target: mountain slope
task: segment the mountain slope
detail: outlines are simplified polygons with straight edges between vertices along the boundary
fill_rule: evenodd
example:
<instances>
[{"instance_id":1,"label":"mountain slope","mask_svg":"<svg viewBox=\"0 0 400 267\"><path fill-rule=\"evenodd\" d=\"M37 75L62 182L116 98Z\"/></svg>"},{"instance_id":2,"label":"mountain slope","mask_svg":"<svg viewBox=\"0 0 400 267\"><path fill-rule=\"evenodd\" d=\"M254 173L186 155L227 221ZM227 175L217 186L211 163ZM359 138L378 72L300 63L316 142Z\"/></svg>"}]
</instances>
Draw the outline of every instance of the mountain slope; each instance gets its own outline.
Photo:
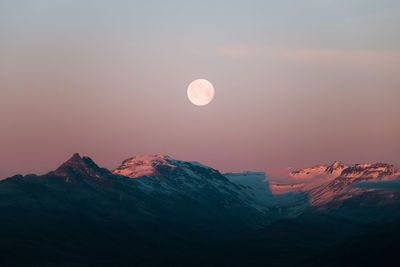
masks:
<instances>
[{"instance_id":1,"label":"mountain slope","mask_svg":"<svg viewBox=\"0 0 400 267\"><path fill-rule=\"evenodd\" d=\"M351 198L352 195L361 193L366 191L370 191L374 188L365 188L359 187L356 185L366 182L380 182L384 181L397 180L400 172L390 164L382 163L377 163L373 164L357 164L350 166L342 171L340 175L334 179L332 181L312 189L309 194L311 205L320 205L333 200L337 201L340 199L346 199Z\"/></svg>"},{"instance_id":2,"label":"mountain slope","mask_svg":"<svg viewBox=\"0 0 400 267\"><path fill-rule=\"evenodd\" d=\"M198 163L176 160L164 155L146 155L133 157L125 161L112 172L98 166L89 158L76 154L54 171L44 175L13 176L0 182L0 264L5 265L68 265L111 265L134 266L138 265L161 266L223 265L228 266L308 266L331 259L341 243L349 249L358 236L362 240L372 240L368 231L375 231L386 238L390 238L385 232L381 233L379 227L400 220L400 181L396 179L398 172L391 165L379 164L355 165L344 168L338 177L333 177L344 165L337 162L325 168L324 174L312 179L320 181L328 177L328 181L310 190L277 195L271 193L269 183L263 173L221 174L216 170ZM340 257L346 260L347 254L342 253ZM391 247L398 244L390 240ZM377 248L370 242L369 247Z\"/></svg>"},{"instance_id":3,"label":"mountain slope","mask_svg":"<svg viewBox=\"0 0 400 267\"><path fill-rule=\"evenodd\" d=\"M248 232L267 225L271 219L267 213L251 202L251 198L238 186L230 182L216 170L200 164L167 159L171 163L156 165L157 176L141 176L134 179L111 172L98 166L89 158L76 154L54 171L42 176L31 175L25 176L19 175L0 181L0 243L1 263L25 264L95 264L99 263L120 264L152 264L194 261L200 261L201 251L218 241Z\"/></svg>"},{"instance_id":4,"label":"mountain slope","mask_svg":"<svg viewBox=\"0 0 400 267\"><path fill-rule=\"evenodd\" d=\"M339 161L335 161L330 165L326 166L322 165L317 165L313 167L302 169L296 170L292 170L287 173L287 177L285 177L284 181L275 181L271 182L271 189L273 193L277 195L286 193L291 192L302 192L310 190L318 186L326 183L332 180L340 175L344 169L349 167Z\"/></svg>"},{"instance_id":5,"label":"mountain slope","mask_svg":"<svg viewBox=\"0 0 400 267\"><path fill-rule=\"evenodd\" d=\"M226 177L232 182L241 186L246 190L261 204L266 204L270 202L273 198L269 183L266 179L266 176L264 172L244 172L242 173L228 173L222 174Z\"/></svg>"},{"instance_id":6,"label":"mountain slope","mask_svg":"<svg viewBox=\"0 0 400 267\"><path fill-rule=\"evenodd\" d=\"M400 219L400 181L398 177L398 171L392 165L383 163L367 164L357 164L344 168L335 162L336 169L343 169L337 177L330 177L328 181L308 191L302 191L307 194L311 205L298 216L288 219L278 220L264 228L232 240L220 249L233 257L225 258L215 256L221 265L274 266L374 266L385 263L387 264L396 259L396 252L400 247L398 240L398 223ZM336 173L328 167L316 176L309 177L306 179L319 179L327 172ZM306 174L308 170L300 172ZM316 175L310 171L308 174Z\"/></svg>"},{"instance_id":7,"label":"mountain slope","mask_svg":"<svg viewBox=\"0 0 400 267\"><path fill-rule=\"evenodd\" d=\"M277 218L293 217L300 214L309 207L307 195L301 192L299 193L275 194L274 188L274 185L269 182L266 177L266 174L262 172L245 172L241 173L225 173L224 175L232 182L241 186L254 199L254 201L266 209L271 213L276 214Z\"/></svg>"}]
</instances>

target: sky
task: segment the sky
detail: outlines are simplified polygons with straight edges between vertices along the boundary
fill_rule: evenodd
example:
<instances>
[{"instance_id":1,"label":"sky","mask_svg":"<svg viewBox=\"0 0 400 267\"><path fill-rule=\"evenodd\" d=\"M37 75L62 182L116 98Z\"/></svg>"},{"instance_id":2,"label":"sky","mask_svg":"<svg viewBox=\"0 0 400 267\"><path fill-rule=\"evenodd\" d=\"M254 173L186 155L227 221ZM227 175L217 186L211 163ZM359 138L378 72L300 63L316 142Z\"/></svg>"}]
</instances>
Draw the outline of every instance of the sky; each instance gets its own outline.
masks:
<instances>
[{"instance_id":1,"label":"sky","mask_svg":"<svg viewBox=\"0 0 400 267\"><path fill-rule=\"evenodd\" d=\"M400 1L375 0L241 1L163 1L112 1L2 0L0 4L0 178L19 173L45 173L54 169L76 152L89 156L101 166L113 169L124 159L139 154L162 153L177 159L198 161L225 172L252 170L263 171L287 167L305 167L341 160L346 163L385 161L399 165L400 161L400 18ZM188 101L186 91L190 82L200 77L208 80L215 86L215 99L208 106L196 107Z\"/></svg>"}]
</instances>

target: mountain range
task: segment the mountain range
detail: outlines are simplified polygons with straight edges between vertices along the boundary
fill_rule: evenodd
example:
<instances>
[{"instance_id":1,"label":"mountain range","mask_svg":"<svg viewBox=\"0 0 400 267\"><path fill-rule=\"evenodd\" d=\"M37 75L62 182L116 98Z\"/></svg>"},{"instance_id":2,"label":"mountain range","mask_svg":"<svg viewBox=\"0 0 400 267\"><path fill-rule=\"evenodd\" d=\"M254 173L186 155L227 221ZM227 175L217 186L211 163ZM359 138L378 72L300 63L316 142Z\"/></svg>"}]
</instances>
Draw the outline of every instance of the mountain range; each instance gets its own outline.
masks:
<instances>
[{"instance_id":1,"label":"mountain range","mask_svg":"<svg viewBox=\"0 0 400 267\"><path fill-rule=\"evenodd\" d=\"M0 264L5 265L53 265L192 266L294 266L346 265L356 266L387 262L397 256L388 252L399 248L394 238L398 238L400 231L400 172L391 164L381 163L346 165L338 161L328 166L321 165L310 168L289 171L282 184L261 172L223 173L197 162L177 160L165 155L143 155L129 158L113 171L102 168L89 158L75 154L55 170L43 175L16 175L0 181ZM372 251L366 258L354 244L361 244ZM384 252L380 249L383 236L387 247Z\"/></svg>"}]
</instances>

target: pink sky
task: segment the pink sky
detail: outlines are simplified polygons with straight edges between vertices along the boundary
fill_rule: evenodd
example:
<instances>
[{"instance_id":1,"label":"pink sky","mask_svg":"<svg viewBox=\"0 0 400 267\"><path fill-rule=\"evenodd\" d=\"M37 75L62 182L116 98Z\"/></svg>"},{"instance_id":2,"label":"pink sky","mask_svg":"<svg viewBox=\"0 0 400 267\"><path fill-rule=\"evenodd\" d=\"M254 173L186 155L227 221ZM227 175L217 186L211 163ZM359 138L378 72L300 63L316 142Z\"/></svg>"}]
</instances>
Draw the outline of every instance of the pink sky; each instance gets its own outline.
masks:
<instances>
[{"instance_id":1,"label":"pink sky","mask_svg":"<svg viewBox=\"0 0 400 267\"><path fill-rule=\"evenodd\" d=\"M211 2L183 4L158 2L154 4L113 4L105 2L94 6L77 1L49 5L46 1L17 6L13 1L1 2L0 45L0 178L19 173L44 173L55 168L75 152L90 156L101 166L115 168L123 160L136 154L163 153L182 160L195 160L224 171L265 170L290 166L301 167L340 160L348 163L383 161L400 164L400 37L394 34L399 24L400 4L389 2L372 2L368 7L359 1L346 2L348 6L329 1L312 1L294 4L290 10L284 4L260 2L252 6L236 3L229 6L217 4L210 10ZM204 78L212 82L215 88L215 100L207 106L197 108L188 101L185 91L190 82L198 78ZM203 16L205 11L209 15L206 21Z\"/></svg>"}]
</instances>

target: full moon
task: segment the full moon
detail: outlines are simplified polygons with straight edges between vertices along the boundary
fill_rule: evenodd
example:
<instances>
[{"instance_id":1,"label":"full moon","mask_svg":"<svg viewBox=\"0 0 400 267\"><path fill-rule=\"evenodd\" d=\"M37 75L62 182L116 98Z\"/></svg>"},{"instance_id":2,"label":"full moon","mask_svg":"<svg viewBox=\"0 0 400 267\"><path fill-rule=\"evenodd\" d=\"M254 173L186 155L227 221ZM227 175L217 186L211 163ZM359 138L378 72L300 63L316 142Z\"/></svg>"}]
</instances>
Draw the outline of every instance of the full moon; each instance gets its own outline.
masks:
<instances>
[{"instance_id":1,"label":"full moon","mask_svg":"<svg viewBox=\"0 0 400 267\"><path fill-rule=\"evenodd\" d=\"M213 85L207 80L203 79L197 79L190 83L187 90L187 94L190 101L195 105L200 106L204 106L208 104L213 100L215 92Z\"/></svg>"}]
</instances>

